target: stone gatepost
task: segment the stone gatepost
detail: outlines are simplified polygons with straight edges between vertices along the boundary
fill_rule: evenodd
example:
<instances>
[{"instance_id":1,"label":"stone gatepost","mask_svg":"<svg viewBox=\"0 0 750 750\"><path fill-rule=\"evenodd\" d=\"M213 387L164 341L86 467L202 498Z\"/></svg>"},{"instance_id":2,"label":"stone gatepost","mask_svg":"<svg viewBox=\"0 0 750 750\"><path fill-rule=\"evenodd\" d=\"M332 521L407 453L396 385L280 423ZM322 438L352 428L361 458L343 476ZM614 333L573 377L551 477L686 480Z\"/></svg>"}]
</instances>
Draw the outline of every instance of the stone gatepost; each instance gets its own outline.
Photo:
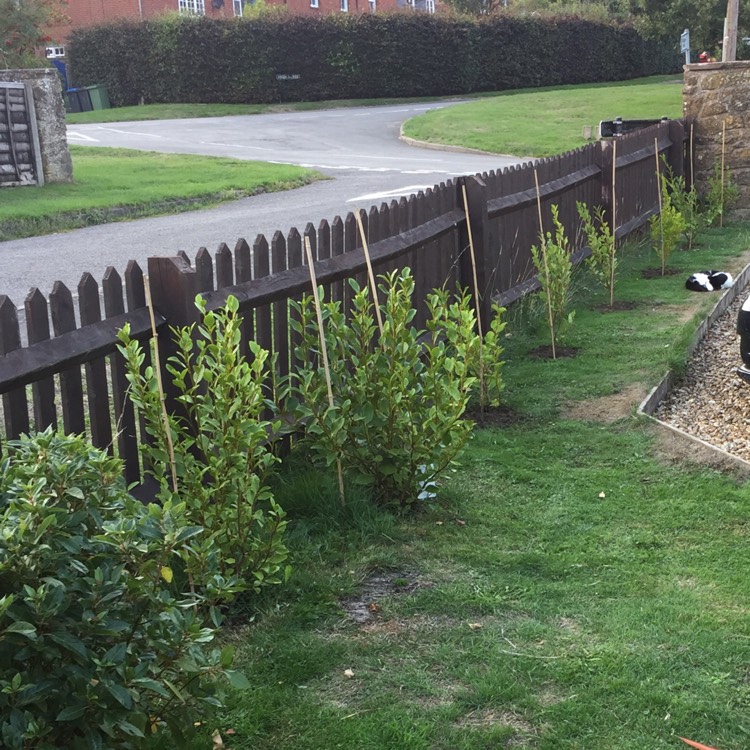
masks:
<instances>
[{"instance_id":1,"label":"stone gatepost","mask_svg":"<svg viewBox=\"0 0 750 750\"><path fill-rule=\"evenodd\" d=\"M721 164L722 138L724 132L725 150L725 166L729 168L732 180L739 189L739 200L731 210L731 217L743 220L750 219L750 61L737 62L694 64L684 66L684 106L685 116L694 123L694 182L699 194L704 195L716 164Z\"/></svg>"},{"instance_id":2,"label":"stone gatepost","mask_svg":"<svg viewBox=\"0 0 750 750\"><path fill-rule=\"evenodd\" d=\"M55 69L13 69L0 71L0 82L13 83L28 83L32 89L38 129L39 142L45 183L72 183L72 164L66 137L65 113L60 79Z\"/></svg>"}]
</instances>

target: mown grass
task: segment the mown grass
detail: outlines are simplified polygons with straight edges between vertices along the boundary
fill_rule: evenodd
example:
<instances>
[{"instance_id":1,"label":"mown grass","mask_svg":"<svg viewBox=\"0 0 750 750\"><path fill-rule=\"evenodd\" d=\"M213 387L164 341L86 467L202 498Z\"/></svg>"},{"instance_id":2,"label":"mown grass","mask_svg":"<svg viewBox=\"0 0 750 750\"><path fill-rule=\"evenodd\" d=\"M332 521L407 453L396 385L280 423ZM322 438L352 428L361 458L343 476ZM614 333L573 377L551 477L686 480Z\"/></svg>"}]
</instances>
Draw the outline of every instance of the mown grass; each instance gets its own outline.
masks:
<instances>
[{"instance_id":1,"label":"mown grass","mask_svg":"<svg viewBox=\"0 0 750 750\"><path fill-rule=\"evenodd\" d=\"M582 146L588 142L583 136L583 126L593 126L595 135L600 120L611 120L619 116L625 119L658 119L664 116L677 119L682 116L682 78L661 76L633 81L506 92L494 97L425 113L408 121L403 127L404 135L418 140L472 148L490 152L523 156L549 156Z\"/></svg>"},{"instance_id":2,"label":"mown grass","mask_svg":"<svg viewBox=\"0 0 750 750\"><path fill-rule=\"evenodd\" d=\"M323 177L315 171L290 165L191 155L165 154L124 149L94 148L71 146L75 182L71 184L52 184L4 191L0 209L0 240L43 234L113 220L172 213L209 206L262 192L285 190L307 184Z\"/></svg>"},{"instance_id":3,"label":"mown grass","mask_svg":"<svg viewBox=\"0 0 750 750\"><path fill-rule=\"evenodd\" d=\"M289 585L266 594L245 613L238 609L228 634L252 688L231 694L228 708L201 731L192 748L208 747L210 732L218 728L232 750L383 750L479 750L511 747L544 750L617 750L678 748L680 734L728 750L750 746L750 593L746 584L750 556L750 493L740 480L694 463L675 462L660 446L658 427L634 414L638 398L603 421L604 398L631 388L644 394L670 366L684 362L685 345L717 296L692 294L682 286L688 273L708 266L737 271L750 241L750 225L703 232L697 251L675 253L669 261L680 273L650 281L640 274L658 263L650 248L635 243L624 250L616 299L634 303L633 310L603 312L606 296L581 269L576 274L576 318L563 343L579 347L579 356L555 361L529 358L529 351L546 341L544 321L533 300L508 313L505 403L514 417L506 426L478 428L457 473L442 487L439 502L410 518L393 519L351 492L348 507L340 508L335 479L298 467L286 471L275 491L291 518L289 537L295 571ZM344 604L353 598L372 610L372 621L359 626L346 616ZM364 585L375 573L391 581L381 598Z\"/></svg>"},{"instance_id":4,"label":"mown grass","mask_svg":"<svg viewBox=\"0 0 750 750\"><path fill-rule=\"evenodd\" d=\"M129 106L86 112L65 114L68 125L107 122L196 118L261 114L281 112L301 111L408 103L430 101L434 101L436 97L404 98L331 100L312 102L293 102L281 104L207 104L193 103L151 104L135 106Z\"/></svg>"}]
</instances>

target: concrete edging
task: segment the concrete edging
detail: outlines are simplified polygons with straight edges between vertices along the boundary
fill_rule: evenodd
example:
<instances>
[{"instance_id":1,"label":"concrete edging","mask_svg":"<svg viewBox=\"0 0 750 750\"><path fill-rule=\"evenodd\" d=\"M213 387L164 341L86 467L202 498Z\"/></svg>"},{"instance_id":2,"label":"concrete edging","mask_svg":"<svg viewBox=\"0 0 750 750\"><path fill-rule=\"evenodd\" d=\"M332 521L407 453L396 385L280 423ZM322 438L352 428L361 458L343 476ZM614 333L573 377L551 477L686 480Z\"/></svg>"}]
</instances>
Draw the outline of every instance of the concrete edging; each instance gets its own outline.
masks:
<instances>
[{"instance_id":1,"label":"concrete edging","mask_svg":"<svg viewBox=\"0 0 750 750\"><path fill-rule=\"evenodd\" d=\"M460 153L471 153L485 155L496 156L502 158L513 158L525 162L534 162L538 159L535 157L519 157L509 154L500 154L467 147L427 142L419 140L406 136L403 131L403 123L400 128L399 136L399 140L410 146L428 149Z\"/></svg>"},{"instance_id":2,"label":"concrete edging","mask_svg":"<svg viewBox=\"0 0 750 750\"><path fill-rule=\"evenodd\" d=\"M643 415L680 438L704 449L708 450L724 461L736 466L746 477L750 479L750 461L743 459L686 432L655 417L654 413L661 402L670 391L676 380L674 372L669 370L638 407L637 414ZM698 328L687 351L687 357L691 357L710 329L719 317L724 314L729 307L745 289L750 281L750 264L747 264L737 276L732 287L726 291L713 307L707 317Z\"/></svg>"}]
</instances>

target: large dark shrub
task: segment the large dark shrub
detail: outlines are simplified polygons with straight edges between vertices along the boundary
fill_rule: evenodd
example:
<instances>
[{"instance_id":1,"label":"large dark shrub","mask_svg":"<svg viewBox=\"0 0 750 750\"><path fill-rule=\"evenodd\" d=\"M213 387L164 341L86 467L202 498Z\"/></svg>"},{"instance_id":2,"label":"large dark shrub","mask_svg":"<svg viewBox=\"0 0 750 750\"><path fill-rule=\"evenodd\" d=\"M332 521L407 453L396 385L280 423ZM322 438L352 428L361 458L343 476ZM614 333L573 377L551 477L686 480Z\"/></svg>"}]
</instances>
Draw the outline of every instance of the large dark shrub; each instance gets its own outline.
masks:
<instances>
[{"instance_id":1,"label":"large dark shrub","mask_svg":"<svg viewBox=\"0 0 750 750\"><path fill-rule=\"evenodd\" d=\"M238 684L243 678L225 667L232 665L231 649L211 649L215 630L205 626L195 597L178 593L183 558L197 552L188 548L203 530L184 524L184 509L177 505L145 506L133 499L124 488L121 463L76 437L62 437L49 431L9 445L9 453L0 467L0 746L13 750L41 750L91 748L133 749L142 745L140 739L168 723L177 741L201 707L217 704L213 677L223 674Z\"/></svg>"},{"instance_id":2,"label":"large dark shrub","mask_svg":"<svg viewBox=\"0 0 750 750\"><path fill-rule=\"evenodd\" d=\"M503 16L476 21L406 13L311 18L289 15L227 20L171 16L140 22L122 22L75 31L68 46L75 85L105 84L115 106L145 102L200 102L261 103L334 99L458 95L472 92L627 79L678 70L681 61L674 48L642 39L631 26L603 24L575 18L513 18Z\"/></svg>"}]
</instances>

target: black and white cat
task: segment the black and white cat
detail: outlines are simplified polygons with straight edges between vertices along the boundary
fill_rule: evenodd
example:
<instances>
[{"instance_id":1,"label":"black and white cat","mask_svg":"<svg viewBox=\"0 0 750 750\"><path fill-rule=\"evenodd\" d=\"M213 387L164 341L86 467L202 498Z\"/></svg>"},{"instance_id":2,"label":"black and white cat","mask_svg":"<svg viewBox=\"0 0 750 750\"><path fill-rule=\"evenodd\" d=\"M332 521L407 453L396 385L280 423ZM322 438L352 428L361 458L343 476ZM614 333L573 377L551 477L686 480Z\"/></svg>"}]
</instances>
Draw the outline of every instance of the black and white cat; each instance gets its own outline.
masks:
<instances>
[{"instance_id":1,"label":"black and white cat","mask_svg":"<svg viewBox=\"0 0 750 750\"><path fill-rule=\"evenodd\" d=\"M687 280L685 284L686 288L693 291L706 292L730 288L733 283L733 279L731 275L727 273L713 270L709 270L692 274Z\"/></svg>"}]
</instances>

